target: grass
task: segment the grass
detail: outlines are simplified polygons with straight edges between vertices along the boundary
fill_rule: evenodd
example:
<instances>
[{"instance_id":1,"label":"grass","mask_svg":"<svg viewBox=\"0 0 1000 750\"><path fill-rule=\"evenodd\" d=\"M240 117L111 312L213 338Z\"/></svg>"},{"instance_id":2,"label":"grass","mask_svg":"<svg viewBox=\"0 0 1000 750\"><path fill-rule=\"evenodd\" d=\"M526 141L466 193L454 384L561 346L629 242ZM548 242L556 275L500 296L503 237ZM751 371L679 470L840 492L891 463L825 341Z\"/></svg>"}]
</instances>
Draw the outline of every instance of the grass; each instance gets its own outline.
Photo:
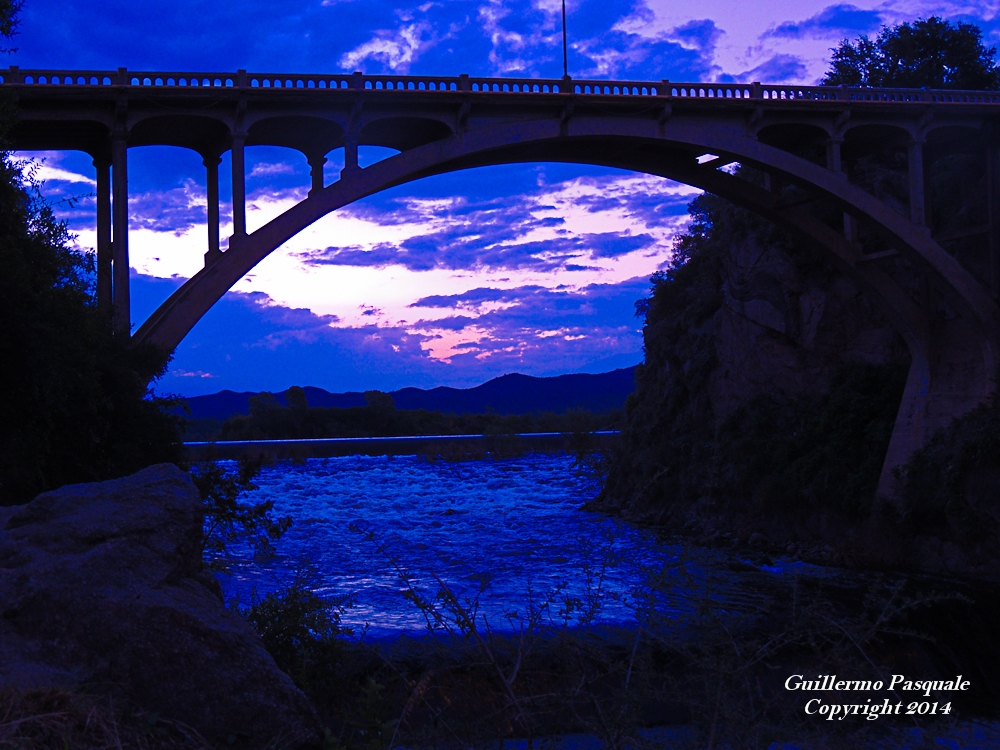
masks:
<instances>
[{"instance_id":1,"label":"grass","mask_svg":"<svg viewBox=\"0 0 1000 750\"><path fill-rule=\"evenodd\" d=\"M154 714L124 710L105 697L99 698L80 693L54 689L22 690L8 690L0 692L0 749L8 750L210 750L211 746L198 732L180 722L164 719Z\"/></svg>"}]
</instances>

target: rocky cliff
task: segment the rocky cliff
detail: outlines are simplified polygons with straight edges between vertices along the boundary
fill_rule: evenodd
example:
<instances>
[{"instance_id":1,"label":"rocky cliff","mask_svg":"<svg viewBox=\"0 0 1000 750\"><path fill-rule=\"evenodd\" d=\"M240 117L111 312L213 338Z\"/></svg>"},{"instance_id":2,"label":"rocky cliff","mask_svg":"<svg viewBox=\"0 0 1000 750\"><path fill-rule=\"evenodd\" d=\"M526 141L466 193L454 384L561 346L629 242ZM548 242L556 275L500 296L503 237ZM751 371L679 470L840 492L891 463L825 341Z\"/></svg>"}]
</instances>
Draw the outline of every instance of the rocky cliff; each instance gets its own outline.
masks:
<instances>
[{"instance_id":1,"label":"rocky cliff","mask_svg":"<svg viewBox=\"0 0 1000 750\"><path fill-rule=\"evenodd\" d=\"M637 369L637 391L626 405L627 425L609 463L603 493L590 507L716 541L750 541L829 562L911 567L929 572L1000 577L1000 403L983 404L932 437L901 471L899 505L875 507L875 489L896 416L910 359L904 343L857 284L807 243L788 236L764 220L708 194L692 203L693 225L677 245L674 265L653 277L652 294L638 310L645 313L645 362Z\"/></svg>"},{"instance_id":2,"label":"rocky cliff","mask_svg":"<svg viewBox=\"0 0 1000 750\"><path fill-rule=\"evenodd\" d=\"M828 263L816 249L787 236L757 216L705 195L691 206L695 221L688 235L679 242L674 266L653 278L653 291L646 304L645 361L637 373L637 392L627 405L628 423L602 495L593 507L654 523L707 530L756 528L776 536L824 536L823 527L841 528L868 510L895 416L908 363L906 345L852 280Z\"/></svg>"},{"instance_id":3,"label":"rocky cliff","mask_svg":"<svg viewBox=\"0 0 1000 750\"><path fill-rule=\"evenodd\" d=\"M224 608L217 582L203 570L201 556L202 515L199 495L188 475L171 465L158 465L121 480L70 486L41 495L26 505L0 509L0 688L59 688L112 694L119 703L186 723L210 739L228 739L243 748L320 746L320 728L312 707L287 676L278 669L251 628L238 615Z\"/></svg>"}]
</instances>

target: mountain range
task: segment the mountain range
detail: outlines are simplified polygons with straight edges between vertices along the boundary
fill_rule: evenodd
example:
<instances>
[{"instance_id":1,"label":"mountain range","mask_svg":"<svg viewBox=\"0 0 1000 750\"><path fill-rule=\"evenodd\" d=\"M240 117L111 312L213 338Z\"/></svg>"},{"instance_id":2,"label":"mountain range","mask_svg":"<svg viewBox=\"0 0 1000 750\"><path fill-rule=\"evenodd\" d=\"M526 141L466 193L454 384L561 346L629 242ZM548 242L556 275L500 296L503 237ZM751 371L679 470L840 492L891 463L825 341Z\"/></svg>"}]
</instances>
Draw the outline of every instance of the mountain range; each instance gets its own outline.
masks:
<instances>
[{"instance_id":1,"label":"mountain range","mask_svg":"<svg viewBox=\"0 0 1000 750\"><path fill-rule=\"evenodd\" d=\"M623 407L626 399L635 389L635 366L600 374L572 374L550 377L536 377L519 374L507 374L475 387L466 389L439 387L427 390L409 387L390 392L397 409L408 410L422 409L457 414L479 413L520 414L535 412L563 412L573 409L601 412ZM225 390L214 394L186 398L191 418L224 420L236 414L249 414L249 400L258 393ZM332 393L320 388L308 386L303 388L310 406L347 408L367 405L363 392ZM284 405L285 393L273 393L274 398Z\"/></svg>"}]
</instances>

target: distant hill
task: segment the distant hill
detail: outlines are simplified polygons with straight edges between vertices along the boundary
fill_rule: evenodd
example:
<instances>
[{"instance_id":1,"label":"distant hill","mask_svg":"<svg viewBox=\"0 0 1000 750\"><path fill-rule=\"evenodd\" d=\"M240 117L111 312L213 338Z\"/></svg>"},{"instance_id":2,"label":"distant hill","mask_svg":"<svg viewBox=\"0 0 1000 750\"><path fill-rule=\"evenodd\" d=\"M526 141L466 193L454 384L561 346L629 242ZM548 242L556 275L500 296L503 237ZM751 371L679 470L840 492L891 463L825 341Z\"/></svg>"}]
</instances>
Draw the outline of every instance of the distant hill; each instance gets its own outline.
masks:
<instances>
[{"instance_id":1,"label":"distant hill","mask_svg":"<svg viewBox=\"0 0 1000 750\"><path fill-rule=\"evenodd\" d=\"M572 409L600 412L623 407L626 399L635 389L634 366L600 374L573 374L551 377L536 377L519 374L507 374L470 389L443 387L431 389L406 388L391 392L396 408L405 410L422 409L458 414L494 412L498 414L521 414L546 411L560 413ZM236 414L249 414L249 398L257 393L225 391L186 399L192 418L224 420ZM332 393L320 388L306 386L304 390L310 406L347 408L366 405L364 394L360 392ZM273 393L275 399L284 404L284 393Z\"/></svg>"}]
</instances>

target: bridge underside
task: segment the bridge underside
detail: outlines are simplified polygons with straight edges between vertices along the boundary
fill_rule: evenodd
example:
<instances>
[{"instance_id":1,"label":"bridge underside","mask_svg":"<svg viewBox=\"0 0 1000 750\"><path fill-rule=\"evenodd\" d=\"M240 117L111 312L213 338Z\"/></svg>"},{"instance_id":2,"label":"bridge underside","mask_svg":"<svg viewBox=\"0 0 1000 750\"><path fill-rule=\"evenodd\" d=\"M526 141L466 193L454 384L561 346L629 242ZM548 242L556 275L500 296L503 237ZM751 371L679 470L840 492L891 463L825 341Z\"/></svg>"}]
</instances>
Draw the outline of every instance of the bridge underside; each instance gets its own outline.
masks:
<instances>
[{"instance_id":1,"label":"bridge underside","mask_svg":"<svg viewBox=\"0 0 1000 750\"><path fill-rule=\"evenodd\" d=\"M657 175L701 188L737 203L812 241L863 287L904 338L911 354L911 368L878 490L888 498L895 494L893 472L936 430L993 396L1000 338L1000 213L997 209L997 145L991 137L994 103L965 107L911 102L891 105L840 101L749 100L736 90L714 100L668 97L650 84L648 97L583 97L566 92L469 96L453 87L434 96L410 92L330 92L324 109L296 94L257 107L246 92L207 101L200 92L178 92L171 106L138 111L122 98L98 97L69 124L37 104L13 136L16 148L79 148L93 154L97 168L99 301L114 308L119 332L129 333L127 217L127 147L157 143L192 148L202 154L208 177L208 248L205 267L180 288L136 331L133 339L172 351L207 311L246 273L295 234L334 210L391 187L440 173L517 162L560 162L603 165ZM245 230L244 148L255 144L288 146L305 154L313 171L309 197L251 234ZM972 227L930 215L927 170L936 153L970 143L983 166L984 220ZM879 198L848 179L858 163L887 149L906 165L906 194ZM225 150L232 151L234 232L224 253L219 240L218 163ZM361 170L356 162L359 144L390 146L401 153ZM322 168L329 150L343 147L345 167L339 180L326 187ZM721 169L736 162L755 171L757 182ZM987 251L967 251L969 237L981 235Z\"/></svg>"}]
</instances>

